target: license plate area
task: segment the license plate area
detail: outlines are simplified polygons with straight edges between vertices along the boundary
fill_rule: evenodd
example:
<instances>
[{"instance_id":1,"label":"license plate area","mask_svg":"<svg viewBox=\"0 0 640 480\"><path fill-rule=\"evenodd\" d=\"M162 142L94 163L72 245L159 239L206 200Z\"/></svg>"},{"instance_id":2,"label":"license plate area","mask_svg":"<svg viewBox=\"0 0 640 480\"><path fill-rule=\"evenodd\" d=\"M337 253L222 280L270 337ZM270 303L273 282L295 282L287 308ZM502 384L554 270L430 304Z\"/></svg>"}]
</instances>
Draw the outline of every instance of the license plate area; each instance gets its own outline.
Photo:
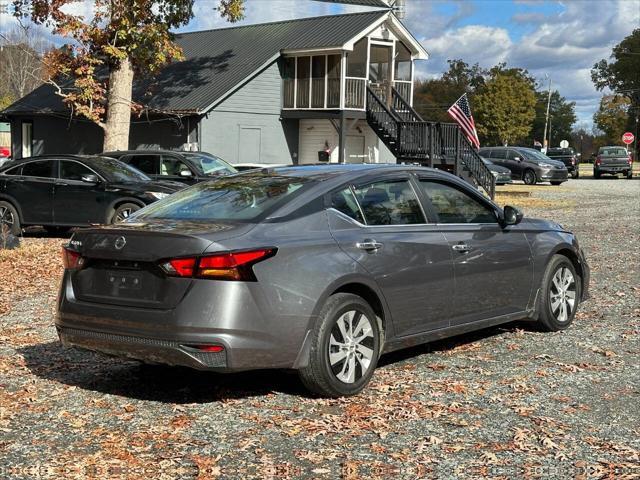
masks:
<instances>
[{"instance_id":1,"label":"license plate area","mask_svg":"<svg viewBox=\"0 0 640 480\"><path fill-rule=\"evenodd\" d=\"M141 290L143 285L142 275L138 273L123 270L115 271L106 271L106 277L107 284L111 287L112 291L119 292L123 292Z\"/></svg>"}]
</instances>

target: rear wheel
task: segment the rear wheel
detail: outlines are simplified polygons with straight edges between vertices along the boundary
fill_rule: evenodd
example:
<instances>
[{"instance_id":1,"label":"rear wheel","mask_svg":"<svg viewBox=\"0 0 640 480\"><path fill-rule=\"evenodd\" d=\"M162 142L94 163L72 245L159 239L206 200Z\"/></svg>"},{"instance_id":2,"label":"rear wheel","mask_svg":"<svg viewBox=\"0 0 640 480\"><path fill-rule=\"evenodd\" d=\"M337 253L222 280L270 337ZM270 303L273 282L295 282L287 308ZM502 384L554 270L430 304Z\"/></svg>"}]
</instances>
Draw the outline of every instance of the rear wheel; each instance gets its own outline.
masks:
<instances>
[{"instance_id":1,"label":"rear wheel","mask_svg":"<svg viewBox=\"0 0 640 480\"><path fill-rule=\"evenodd\" d=\"M579 171L577 167L576 168L572 173L572 178L574 179L578 179L579 177Z\"/></svg>"},{"instance_id":2,"label":"rear wheel","mask_svg":"<svg viewBox=\"0 0 640 480\"><path fill-rule=\"evenodd\" d=\"M525 171L523 176L523 180L526 185L535 185L537 181L536 175L534 171L529 169Z\"/></svg>"},{"instance_id":3,"label":"rear wheel","mask_svg":"<svg viewBox=\"0 0 640 480\"><path fill-rule=\"evenodd\" d=\"M581 296L581 282L573 264L567 257L558 254L553 256L547 267L538 296L537 307L538 321L543 328L548 331L557 331L565 329L573 322Z\"/></svg>"},{"instance_id":4,"label":"rear wheel","mask_svg":"<svg viewBox=\"0 0 640 480\"><path fill-rule=\"evenodd\" d=\"M116 223L121 222L125 220L133 213L141 208L141 207L135 204L131 203L126 203L121 205L116 209L110 223Z\"/></svg>"},{"instance_id":5,"label":"rear wheel","mask_svg":"<svg viewBox=\"0 0 640 480\"><path fill-rule=\"evenodd\" d=\"M632 170L628 170L630 171L627 171L626 176L627 179L632 179L633 177L633 175Z\"/></svg>"},{"instance_id":6,"label":"rear wheel","mask_svg":"<svg viewBox=\"0 0 640 480\"><path fill-rule=\"evenodd\" d=\"M330 397L348 396L357 394L368 384L376 367L379 356L380 335L376 315L366 301L359 296L343 293L339 293L331 296L320 313L318 321L312 333L310 354L308 365L299 370L300 379L308 389L323 396Z\"/></svg>"},{"instance_id":7,"label":"rear wheel","mask_svg":"<svg viewBox=\"0 0 640 480\"><path fill-rule=\"evenodd\" d=\"M595 171L594 169L594 173L593 175L595 179L600 179L601 177L601 173L599 171Z\"/></svg>"},{"instance_id":8,"label":"rear wheel","mask_svg":"<svg viewBox=\"0 0 640 480\"><path fill-rule=\"evenodd\" d=\"M19 216L17 211L11 203L4 201L0 201L0 234L7 232L15 236L19 235L21 231L21 226Z\"/></svg>"}]
</instances>

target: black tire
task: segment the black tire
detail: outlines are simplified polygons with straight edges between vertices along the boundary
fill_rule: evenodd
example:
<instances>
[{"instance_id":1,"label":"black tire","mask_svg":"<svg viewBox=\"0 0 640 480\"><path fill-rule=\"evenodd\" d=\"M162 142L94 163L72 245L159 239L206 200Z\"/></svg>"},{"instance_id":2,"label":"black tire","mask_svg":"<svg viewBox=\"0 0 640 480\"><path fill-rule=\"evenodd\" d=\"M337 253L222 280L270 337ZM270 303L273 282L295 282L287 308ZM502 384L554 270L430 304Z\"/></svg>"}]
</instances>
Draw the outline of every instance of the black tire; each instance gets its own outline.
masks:
<instances>
[{"instance_id":1,"label":"black tire","mask_svg":"<svg viewBox=\"0 0 640 480\"><path fill-rule=\"evenodd\" d=\"M132 203L124 203L116 208L112 217L109 223L116 223L125 220L128 216L141 208L139 205Z\"/></svg>"},{"instance_id":2,"label":"black tire","mask_svg":"<svg viewBox=\"0 0 640 480\"><path fill-rule=\"evenodd\" d=\"M11 234L15 236L20 235L21 231L21 224L20 220L19 215L16 209L11 203L4 201L0 201L0 234L2 234L2 231L6 229Z\"/></svg>"},{"instance_id":3,"label":"black tire","mask_svg":"<svg viewBox=\"0 0 640 480\"><path fill-rule=\"evenodd\" d=\"M379 356L380 346L380 331L375 314L369 304L359 296L345 293L339 293L331 296L319 314L318 320L311 334L311 344L308 365L300 369L298 373L303 383L309 390L325 397L337 397L354 395L362 391L369 382L375 370ZM338 321L343 321L350 312L356 312L350 321L355 322L364 320L369 322L370 330L359 345L371 350L371 357L365 370L358 356L363 354L357 348L350 350L336 347L341 344L335 341L341 339L348 343L346 338L342 339L339 328ZM344 375L345 369L350 375L353 371L353 382L348 383L338 378L340 374ZM329 352L331 348L337 357L345 355L343 362L338 361L332 365ZM353 370L347 363L352 359ZM351 334L356 337L357 331Z\"/></svg>"},{"instance_id":4,"label":"black tire","mask_svg":"<svg viewBox=\"0 0 640 480\"><path fill-rule=\"evenodd\" d=\"M64 235L68 233L71 229L71 227L46 226L44 226L45 231L50 234L53 235Z\"/></svg>"},{"instance_id":5,"label":"black tire","mask_svg":"<svg viewBox=\"0 0 640 480\"><path fill-rule=\"evenodd\" d=\"M558 181L550 181L551 185L557 186L562 184L564 182Z\"/></svg>"},{"instance_id":6,"label":"black tire","mask_svg":"<svg viewBox=\"0 0 640 480\"><path fill-rule=\"evenodd\" d=\"M572 178L574 179L578 179L579 177L579 171L577 167L576 168L572 173Z\"/></svg>"},{"instance_id":7,"label":"black tire","mask_svg":"<svg viewBox=\"0 0 640 480\"><path fill-rule=\"evenodd\" d=\"M535 185L537 182L537 178L534 170L528 169L523 173L523 180L526 185Z\"/></svg>"},{"instance_id":8,"label":"black tire","mask_svg":"<svg viewBox=\"0 0 640 480\"><path fill-rule=\"evenodd\" d=\"M563 255L555 254L547 266L538 295L536 306L538 321L541 328L547 331L556 331L563 330L569 327L575 318L575 314L580 303L581 293L581 278L579 277L571 260ZM565 299L570 300L570 296L562 297L554 279L558 273L563 278L563 269L568 270L572 276L573 282L568 285L568 291L573 287L574 301L573 307L563 300ZM562 316L563 302L566 316Z\"/></svg>"},{"instance_id":9,"label":"black tire","mask_svg":"<svg viewBox=\"0 0 640 480\"><path fill-rule=\"evenodd\" d=\"M595 169L593 175L595 179L600 179L601 177L601 173L599 171L595 171Z\"/></svg>"},{"instance_id":10,"label":"black tire","mask_svg":"<svg viewBox=\"0 0 640 480\"><path fill-rule=\"evenodd\" d=\"M627 179L632 179L633 177L633 175L632 170L628 170L630 171L627 171L626 176Z\"/></svg>"}]
</instances>

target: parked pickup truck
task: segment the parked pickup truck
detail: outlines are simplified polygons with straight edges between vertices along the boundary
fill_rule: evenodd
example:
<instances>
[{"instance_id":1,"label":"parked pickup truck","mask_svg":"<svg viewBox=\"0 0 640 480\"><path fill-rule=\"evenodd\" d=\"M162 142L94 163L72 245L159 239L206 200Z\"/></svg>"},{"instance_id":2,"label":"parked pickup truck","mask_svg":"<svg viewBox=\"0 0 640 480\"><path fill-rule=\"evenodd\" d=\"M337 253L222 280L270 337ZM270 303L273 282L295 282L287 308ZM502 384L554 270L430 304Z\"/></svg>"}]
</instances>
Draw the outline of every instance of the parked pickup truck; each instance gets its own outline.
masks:
<instances>
[{"instance_id":1,"label":"parked pickup truck","mask_svg":"<svg viewBox=\"0 0 640 480\"><path fill-rule=\"evenodd\" d=\"M546 153L547 156L555 160L562 161L565 165L567 169L569 174L574 179L579 177L579 158L573 148L549 148Z\"/></svg>"},{"instance_id":2,"label":"parked pickup truck","mask_svg":"<svg viewBox=\"0 0 640 480\"><path fill-rule=\"evenodd\" d=\"M593 174L596 179L600 178L602 174L610 174L615 175L622 173L628 179L632 179L632 158L624 147L616 146L605 146L600 148L595 160Z\"/></svg>"}]
</instances>

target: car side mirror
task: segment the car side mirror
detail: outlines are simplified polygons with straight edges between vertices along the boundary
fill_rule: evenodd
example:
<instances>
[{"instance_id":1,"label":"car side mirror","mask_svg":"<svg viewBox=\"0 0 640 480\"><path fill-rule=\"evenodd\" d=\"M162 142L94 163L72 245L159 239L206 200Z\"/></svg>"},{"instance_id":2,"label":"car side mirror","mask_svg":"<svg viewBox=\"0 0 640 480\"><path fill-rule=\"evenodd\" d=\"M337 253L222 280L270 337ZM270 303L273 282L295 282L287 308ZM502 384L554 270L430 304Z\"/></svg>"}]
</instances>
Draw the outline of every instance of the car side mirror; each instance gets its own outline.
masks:
<instances>
[{"instance_id":1,"label":"car side mirror","mask_svg":"<svg viewBox=\"0 0 640 480\"><path fill-rule=\"evenodd\" d=\"M523 159L521 157L517 156L513 158L515 159L513 160L520 161Z\"/></svg>"},{"instance_id":2,"label":"car side mirror","mask_svg":"<svg viewBox=\"0 0 640 480\"><path fill-rule=\"evenodd\" d=\"M87 183L94 184L98 183L99 179L98 178L95 174L86 174L81 177L81 181Z\"/></svg>"},{"instance_id":3,"label":"car side mirror","mask_svg":"<svg viewBox=\"0 0 640 480\"><path fill-rule=\"evenodd\" d=\"M516 225L520 223L523 218L523 214L520 210L515 207L508 205L504 207L501 217L501 223L505 226L512 225Z\"/></svg>"},{"instance_id":4,"label":"car side mirror","mask_svg":"<svg viewBox=\"0 0 640 480\"><path fill-rule=\"evenodd\" d=\"M179 173L180 176L183 177L191 177L193 175L191 171L187 170L181 170Z\"/></svg>"}]
</instances>

